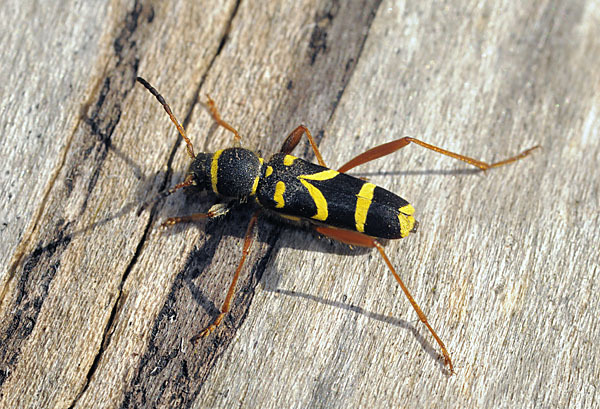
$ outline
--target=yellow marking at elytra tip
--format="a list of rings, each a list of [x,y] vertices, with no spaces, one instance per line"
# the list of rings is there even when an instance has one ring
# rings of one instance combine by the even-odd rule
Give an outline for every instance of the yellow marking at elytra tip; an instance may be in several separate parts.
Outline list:
[[[286,166],[291,166],[293,163],[297,158],[291,155],[286,155],[283,160],[283,164]]]
[[[219,150],[214,153],[211,163],[211,171],[210,169],[211,177],[211,186],[214,193],[218,194],[217,186],[218,178],[218,160],[223,151],[224,150]]]
[[[276,184],[273,200],[276,202],[276,208],[282,208],[285,206],[285,202],[283,198],[283,195],[285,191],[285,186],[284,182],[280,181]]]
[[[271,166],[267,166],[267,168],[265,173],[265,177],[266,177],[270,176],[273,172],[273,168]]]
[[[409,204],[399,208],[399,212],[398,216],[400,227],[400,233],[401,237],[406,237],[413,229],[415,225],[415,220],[412,216],[416,210]]]
[[[313,200],[317,209],[317,213],[310,217],[316,220],[325,221],[328,216],[328,207],[326,199],[320,190],[305,180],[311,180],[320,181],[329,180],[337,176],[340,173],[334,170],[329,169],[310,175],[301,175],[297,177],[303,185],[307,188],[309,194]]]
[[[357,199],[355,213],[355,227],[358,232],[364,232],[364,226],[367,217],[368,211],[372,201],[375,187],[375,185],[371,183],[364,183],[357,195]]]
[[[261,166],[264,164],[264,159],[261,157],[257,158],[259,159],[259,162]]]
[[[257,193],[256,192],[258,185],[259,181],[259,177],[257,176],[254,181],[253,184],[251,192],[251,194],[249,195],[253,196]]]
[[[415,211],[415,210],[412,205],[408,204],[404,206],[400,208],[399,207],[399,212],[404,214],[407,215],[413,215]]]

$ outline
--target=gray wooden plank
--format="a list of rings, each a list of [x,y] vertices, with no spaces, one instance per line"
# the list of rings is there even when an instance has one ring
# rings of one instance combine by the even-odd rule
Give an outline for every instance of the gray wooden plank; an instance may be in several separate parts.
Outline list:
[[[3,159],[1,164],[0,215],[0,265],[0,281],[5,284],[12,256],[20,253],[17,247],[22,240],[27,240],[26,229],[32,229],[37,218],[40,204],[48,193],[47,189],[56,176],[56,169],[64,157],[69,144],[72,130],[79,118],[79,111],[82,102],[89,98],[90,88],[90,67],[73,64],[73,60],[88,63],[94,60],[100,51],[97,44],[108,12],[108,8],[70,2],[60,4],[49,4],[39,8],[34,2],[6,1],[0,7],[0,25],[3,62],[0,68],[0,77],[2,81],[2,93],[0,127],[2,138],[0,154]]]
[[[161,47],[159,39],[175,30],[184,31],[197,22],[196,17],[202,16],[207,24],[198,27],[194,37],[185,43],[178,44],[161,55],[161,61],[146,61],[170,73],[193,57],[197,82],[212,61],[227,28],[234,2],[219,8],[205,4],[180,4],[174,8],[164,3],[114,2],[98,34],[98,57],[75,61],[81,71],[92,74],[88,86],[93,89],[89,100],[78,98],[76,102],[78,120],[72,125],[70,146],[53,180],[48,182],[49,196],[37,202],[41,216],[24,246],[22,260],[3,289],[1,318],[3,347],[2,362],[4,377],[0,407],[52,407],[73,406],[87,387],[104,344],[110,341],[110,326],[117,312],[117,305],[125,296],[122,288],[131,263],[135,261],[148,225],[148,215],[136,216],[136,210],[146,196],[151,198],[165,181],[165,168],[176,143],[177,134],[158,134],[155,129],[147,128],[141,112],[146,106],[140,102],[136,107],[129,105],[127,97],[134,90],[133,99],[145,93],[135,94],[135,76],[140,69],[152,74],[139,58],[141,48]],[[192,104],[196,91],[172,76],[172,95]],[[119,402],[118,397],[97,395],[93,401]],[[46,24],[57,24],[67,11],[63,9],[61,14]],[[144,136],[154,131],[157,139],[146,142]],[[165,28],[160,23],[163,19],[174,23]],[[46,17],[42,8],[36,18],[42,20]],[[137,119],[132,123],[127,120],[131,114]],[[181,50],[188,52],[185,58],[180,58]]]
[[[3,233],[6,249],[0,309],[0,407],[181,406],[208,407],[457,407],[590,407],[597,405],[598,353],[598,300],[595,296],[598,271],[598,164],[599,5],[595,1],[510,3],[452,2],[348,2],[228,3],[218,7],[205,2],[114,2],[107,10],[17,8],[9,2],[0,9],[19,23],[10,38],[33,38],[23,49],[38,51],[37,80],[29,84],[20,77],[28,65],[3,66],[1,78],[15,78],[17,92],[2,101],[2,111],[15,110],[15,120],[3,115],[3,158],[2,194],[13,193],[22,208],[5,201],[2,216],[11,221]],[[231,136],[214,125],[201,104],[207,91],[217,102],[224,117],[241,131],[244,145],[269,156],[296,125],[304,122],[316,135],[327,163],[334,167],[367,148],[406,134],[484,160],[497,160],[539,143],[544,148],[525,160],[481,175],[463,164],[414,146],[352,171],[403,196],[415,206],[421,229],[406,239],[388,243],[385,250],[451,352],[457,374],[448,377],[434,343],[376,253],[345,248],[307,232],[262,220],[228,320],[212,336],[193,347],[188,340],[214,318],[238,259],[249,210],[242,209],[219,222],[159,229],[165,217],[205,210],[213,199],[179,193],[137,215],[138,206],[164,187],[182,180],[189,160],[163,110],[143,88],[132,81],[136,74],[146,77],[164,94],[200,152],[231,145]],[[25,110],[35,94],[46,96],[48,109],[33,115]],[[71,74],[74,91],[56,91],[52,79]],[[60,43],[86,57],[68,59],[51,53]],[[53,135],[36,144],[25,137],[27,128]],[[37,183],[20,183],[16,175],[43,174]],[[311,150],[303,143],[295,153],[312,158]],[[37,150],[46,156],[41,164],[30,159]]]
[[[527,6],[447,6],[440,10],[438,3],[399,6],[388,2],[380,7],[364,51],[321,144],[324,157],[336,165],[373,144],[408,134],[479,158],[498,159],[538,143],[545,148],[525,161],[481,175],[463,172],[464,166],[416,147],[362,168],[362,174],[410,199],[415,205],[422,229],[415,236],[387,245],[390,255],[451,351],[458,375],[445,377],[436,347],[378,258],[328,254],[328,246],[317,240],[299,250],[295,242],[306,240],[304,233],[290,233],[277,242],[277,255],[265,273],[264,291],[257,294],[240,334],[207,380],[205,398],[196,407],[256,406],[263,407],[515,407],[594,407],[598,362],[592,340],[598,334],[596,301],[592,301],[593,282],[598,273],[598,185],[597,168],[598,101],[597,74],[591,71],[597,62],[598,14],[593,5],[540,2]]]

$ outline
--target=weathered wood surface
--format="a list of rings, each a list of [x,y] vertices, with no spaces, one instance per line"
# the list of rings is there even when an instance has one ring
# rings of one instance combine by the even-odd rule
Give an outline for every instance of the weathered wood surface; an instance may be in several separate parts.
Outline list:
[[[182,1],[36,2],[9,0],[0,3],[1,84],[0,245],[0,407],[7,407],[327,407],[591,407],[599,405],[599,257],[600,5],[598,1],[466,2],[335,1],[241,2]],[[229,317],[213,336],[193,347],[188,340],[214,318],[237,262],[250,210],[237,211],[221,222],[158,229],[167,216],[205,210],[213,201],[180,193],[136,215],[138,207],[160,190],[182,180],[189,161],[172,125],[156,101],[133,78],[143,75],[163,93],[187,129],[198,151],[210,151],[232,144],[232,136],[215,127],[201,104],[207,91],[217,101],[224,117],[241,130],[244,145],[268,155],[278,149],[286,134],[303,122],[317,135],[325,160],[334,167],[371,146],[407,135],[486,160],[499,159],[539,143],[544,147],[526,160],[482,175],[457,162],[413,146],[353,172],[406,197],[417,209],[420,232],[386,246],[392,260],[449,349],[456,367],[456,376],[447,376],[438,349],[375,252],[348,250],[308,233],[262,220]],[[304,143],[296,154],[314,157]]]

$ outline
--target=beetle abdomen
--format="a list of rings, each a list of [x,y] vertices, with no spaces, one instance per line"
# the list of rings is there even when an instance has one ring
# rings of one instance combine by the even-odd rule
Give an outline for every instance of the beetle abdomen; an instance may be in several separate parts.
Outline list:
[[[412,231],[416,223],[412,216],[414,209],[406,200],[384,189],[349,175],[308,162],[290,155],[275,154],[267,164],[264,176],[260,181],[256,193],[259,203],[266,208],[285,215],[301,218],[335,227],[359,232],[375,237],[394,239],[404,237]]]

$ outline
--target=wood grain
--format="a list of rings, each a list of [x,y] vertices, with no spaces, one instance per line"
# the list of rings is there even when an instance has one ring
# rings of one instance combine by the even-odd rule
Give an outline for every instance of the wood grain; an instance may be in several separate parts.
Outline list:
[[[511,2],[292,1],[280,2],[136,1],[39,3],[8,0],[0,5],[1,82],[0,250],[0,407],[232,407],[436,407],[593,407],[598,405],[600,303],[599,299],[600,149],[600,3],[594,0]],[[520,162],[484,173],[414,145],[350,172],[400,194],[415,206],[420,226],[418,233],[386,245],[387,253],[453,356],[456,374],[449,377],[433,339],[420,322],[375,251],[350,249],[302,230],[262,219],[229,316],[213,336],[194,345],[188,341],[215,317],[240,255],[243,236],[252,211],[247,205],[220,221],[159,229],[165,217],[203,211],[214,202],[214,196],[179,193],[138,211],[160,191],[182,180],[190,162],[174,128],[154,98],[134,81],[139,74],[159,89],[186,128],[197,150],[210,152],[233,143],[230,134],[214,125],[203,104],[209,92],[225,118],[241,132],[244,146],[261,152],[265,158],[279,149],[286,135],[301,122],[311,129],[328,164],[334,168],[369,147],[407,135],[483,160],[495,161],[540,143],[542,150]],[[295,154],[315,159],[304,141]]]

